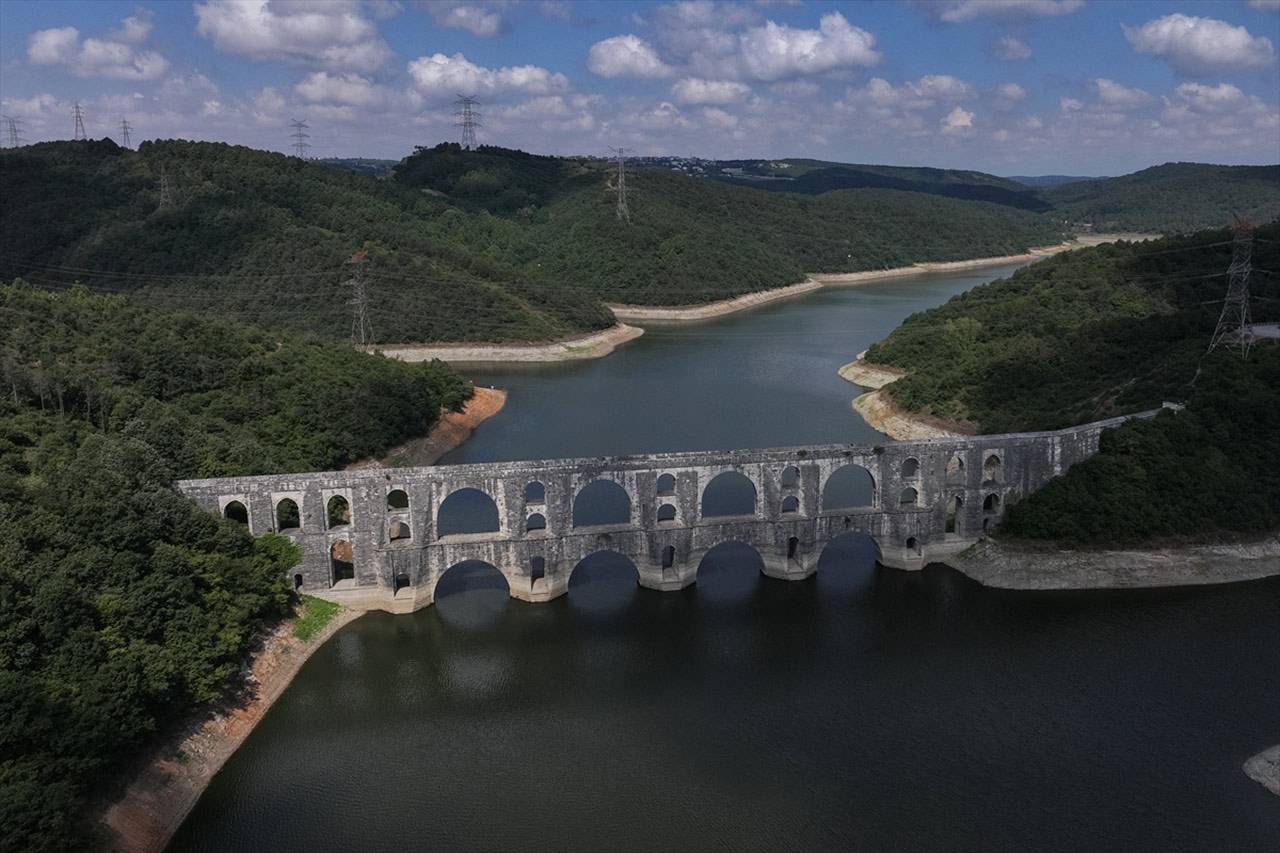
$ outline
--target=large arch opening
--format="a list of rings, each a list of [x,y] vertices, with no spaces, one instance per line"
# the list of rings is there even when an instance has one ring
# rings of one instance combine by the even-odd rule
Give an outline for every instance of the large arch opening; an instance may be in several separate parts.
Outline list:
[[[983,480],[988,483],[1001,481],[1002,473],[1002,462],[1000,456],[996,454],[989,454],[986,459],[983,468]]]
[[[605,480],[594,480],[581,489],[575,497],[573,506],[572,527],[604,525],[627,524],[631,519],[631,508],[630,499],[624,488],[616,482]]]
[[[326,507],[326,523],[328,528],[334,528],[349,525],[351,520],[350,506],[346,498],[341,495],[334,495],[328,501]]]
[[[870,471],[859,465],[851,464],[843,466],[832,473],[823,488],[822,507],[824,511],[830,511],[874,506],[875,481]]]
[[[451,566],[437,580],[434,592],[435,606],[443,619],[452,626],[468,629],[488,628],[498,621],[509,606],[510,591],[507,579],[495,566],[479,560],[467,560]]]
[[[448,495],[441,505],[437,517],[437,537],[460,534],[492,533],[500,531],[499,515],[496,503],[489,495],[478,489],[467,487],[456,490]]]
[[[696,574],[696,592],[699,600],[715,604],[725,604],[741,602],[749,597],[759,588],[763,574],[763,559],[755,548],[743,542],[732,541],[719,544],[707,551],[699,564]]]
[[[330,548],[331,582],[335,587],[342,582],[354,582],[354,568],[352,544],[348,541],[340,539],[334,542]]]
[[[704,488],[701,501],[701,514],[704,518],[716,517],[754,515],[757,495],[756,487],[748,477],[737,471],[725,471],[714,477]]]
[[[276,527],[277,531],[295,530],[300,528],[300,513],[297,503],[291,499],[285,498],[277,503],[275,512],[276,518]]]
[[[947,511],[944,531],[949,534],[956,534],[960,532],[961,524],[960,520],[963,506],[963,496],[956,495],[947,503]]]
[[[633,562],[622,554],[606,550],[593,553],[584,558],[575,565],[570,575],[568,589],[569,600],[575,609],[588,614],[613,613],[627,606],[633,599],[639,584],[639,573]]]
[[[236,522],[247,526],[249,522],[248,511],[244,504],[236,499],[228,503],[224,508],[224,517],[228,520]]]
[[[840,596],[858,595],[867,592],[874,585],[880,553],[876,542],[870,535],[857,531],[847,531],[838,535],[826,545],[819,557],[816,568],[817,585],[821,593]]]
[[[396,489],[389,492],[387,496],[387,509],[391,511],[409,510],[409,498],[406,492],[401,489]]]

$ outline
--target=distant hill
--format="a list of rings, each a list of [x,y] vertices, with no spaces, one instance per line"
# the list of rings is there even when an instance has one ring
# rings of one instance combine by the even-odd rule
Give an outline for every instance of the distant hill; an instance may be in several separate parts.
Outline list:
[[[330,168],[355,172],[376,177],[381,177],[389,174],[398,161],[385,159],[363,158],[320,158],[313,161],[318,164]]]
[[[1073,224],[1086,225],[1099,232],[1126,230],[1184,233],[1207,227],[1220,227],[1229,223],[1236,214],[1247,215],[1257,222],[1266,222],[1280,216],[1280,165],[1262,166],[1226,166],[1190,163],[1167,163],[1124,176],[1070,183],[1041,190],[1041,196],[1053,206],[1054,214]]]
[[[1089,180],[1101,180],[1106,178],[1102,176],[1079,176],[1057,175],[1042,175],[1038,176],[1009,176],[1009,180],[1034,188],[1050,187],[1073,182]]]

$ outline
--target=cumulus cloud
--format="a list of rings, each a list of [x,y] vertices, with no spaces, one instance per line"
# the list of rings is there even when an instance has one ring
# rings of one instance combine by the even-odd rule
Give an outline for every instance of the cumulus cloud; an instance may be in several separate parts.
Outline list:
[[[587,67],[596,75],[609,78],[623,77],[636,78],[659,78],[671,76],[674,72],[658,55],[652,45],[635,35],[628,34],[611,37],[593,44],[588,53]]]
[[[1065,15],[1076,11],[1083,6],[1083,0],[941,0],[925,5],[926,10],[945,22],[963,22],[986,16],[1005,17],[1029,17]]]
[[[1280,0],[1248,0],[1248,4],[1251,8],[1263,11],[1280,11]]]
[[[139,49],[151,30],[150,13],[142,11],[122,21],[120,28],[97,37],[82,38],[78,29],[71,26],[36,31],[28,37],[27,55],[30,62],[37,65],[56,65],[64,67],[77,77],[143,81],[159,79],[168,70],[169,62],[159,52]]]
[[[295,85],[295,91],[307,101],[318,103],[327,103],[369,108],[381,107],[387,100],[387,91],[366,78],[354,73],[332,75],[327,72],[321,71],[313,73]]]
[[[942,132],[949,134],[957,134],[971,129],[973,125],[974,113],[958,106],[940,120]]]
[[[715,128],[722,130],[730,130],[738,127],[738,120],[735,116],[720,108],[716,107],[706,107],[701,112],[704,119],[707,124]]]
[[[750,28],[739,36],[739,63],[746,76],[763,82],[857,66],[870,66],[879,62],[881,55],[874,49],[875,39],[872,34],[851,24],[838,11],[822,16],[817,30],[800,29],[768,21],[763,26]]]
[[[996,42],[995,51],[998,58],[1008,61],[1013,61],[1029,59],[1032,55],[1032,51],[1029,46],[1019,39],[1012,36],[1003,36]]]
[[[672,88],[672,93],[677,102],[688,104],[726,104],[740,100],[750,92],[750,87],[739,82],[722,80],[708,80],[697,78],[685,78],[676,82]]]
[[[1121,26],[1126,38],[1137,52],[1155,55],[1164,59],[1179,72],[1187,75],[1209,71],[1243,70],[1270,66],[1275,61],[1275,50],[1271,40],[1261,36],[1254,37],[1244,26],[1235,26],[1220,20],[1174,13],[1148,22],[1139,27]]]
[[[429,96],[450,97],[459,92],[482,95],[499,96],[506,94],[545,95],[567,90],[570,84],[565,76],[541,67],[530,65],[491,69],[469,62],[461,52],[450,56],[438,53],[428,57],[421,57],[409,63],[408,71],[418,91]]]
[[[926,75],[913,82],[908,82],[896,87],[881,78],[873,78],[860,90],[851,90],[849,96],[851,100],[868,102],[880,107],[890,107],[909,111],[929,109],[941,103],[951,103],[971,97],[974,91],[971,85],[950,75]]]
[[[490,37],[498,34],[504,30],[505,22],[501,14],[485,4],[469,2],[450,2],[450,0],[429,0],[421,5],[429,12],[437,25],[452,28],[463,29],[481,37]]]
[[[1152,99],[1148,93],[1140,89],[1128,87],[1105,78],[1098,78],[1092,81],[1098,97],[1099,103],[1107,107],[1122,109],[1127,109],[1142,105]]]
[[[194,5],[198,34],[210,39],[219,51],[259,60],[284,60],[300,64],[321,66],[332,69],[371,71],[381,67],[392,55],[392,51],[378,35],[376,25],[363,14],[365,8],[353,0],[329,0],[323,3],[288,2],[283,3],[264,0],[205,0]]]
[[[999,97],[1011,101],[1019,101],[1026,97],[1027,93],[1023,87],[1015,83],[1006,83],[997,87],[996,92]]]

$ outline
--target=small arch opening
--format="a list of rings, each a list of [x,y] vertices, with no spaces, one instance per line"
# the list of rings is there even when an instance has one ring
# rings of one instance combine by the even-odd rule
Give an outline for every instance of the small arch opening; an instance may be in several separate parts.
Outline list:
[[[294,586],[294,590],[297,591],[301,590],[303,587],[304,579],[302,573],[295,573],[293,577]]]
[[[960,522],[960,514],[963,507],[963,497],[956,495],[948,504],[945,525],[945,532],[950,534],[959,532]]]
[[[546,529],[546,519],[544,515],[540,513],[534,513],[529,516],[526,521],[526,532],[532,532],[541,531]]]
[[[792,537],[788,538],[787,551],[787,559],[795,559],[798,553],[799,541],[798,537]]]
[[[353,552],[351,543],[345,540],[337,540],[332,545],[330,549],[331,570],[332,584],[335,585],[344,581],[354,581],[354,573]]]
[[[984,482],[1000,482],[1002,474],[1002,462],[998,454],[991,454],[985,459],[983,470]]]
[[[388,533],[388,537],[391,542],[411,539],[411,532],[408,524],[402,521],[395,521],[389,526]]]
[[[657,511],[657,523],[672,522],[676,521],[676,507],[671,504],[662,504]]]
[[[824,487],[822,497],[822,506],[824,510],[834,510],[874,506],[875,480],[869,470],[859,465],[851,464],[843,466],[832,473]]]
[[[711,479],[703,491],[701,505],[702,517],[713,517],[751,515],[755,513],[757,492],[755,486],[749,478],[737,471],[725,471]]]
[[[946,468],[946,478],[951,481],[963,480],[964,476],[965,468],[963,459],[957,455],[953,455],[948,461]]]
[[[276,517],[277,531],[300,529],[300,513],[297,503],[291,499],[286,498],[279,501],[276,506]]]
[[[226,505],[224,509],[224,517],[228,520],[236,522],[247,526],[249,522],[248,511],[244,504],[237,500],[233,500]]]
[[[536,581],[545,577],[545,558],[542,556],[535,556],[530,559],[530,575],[532,581]]]
[[[992,513],[998,511],[1000,507],[1000,498],[998,494],[993,493],[987,495],[984,500],[983,505],[984,512]]]
[[[899,506],[907,507],[912,506],[917,506],[919,501],[918,492],[915,488],[909,487],[902,490],[899,497]]]
[[[387,498],[387,506],[388,510],[407,510],[409,507],[409,498],[406,492],[400,489],[395,489],[388,493]]]
[[[664,473],[657,478],[656,485],[656,493],[660,496],[671,496],[675,494],[676,481],[674,475],[668,473]]]
[[[328,501],[326,507],[326,520],[328,529],[350,524],[351,518],[350,506],[346,498],[341,495],[334,495]]]
[[[788,466],[781,472],[780,484],[783,489],[793,489],[799,487],[800,477],[800,472],[797,466]]]
[[[543,504],[545,501],[545,485],[539,481],[532,481],[526,485],[524,492],[524,497],[526,504]]]
[[[916,479],[919,475],[919,460],[913,457],[905,460],[902,465],[901,470],[901,477],[905,480]]]
[[[437,518],[437,536],[442,537],[450,535],[499,532],[500,528],[499,515],[496,503],[487,493],[475,488],[465,487],[456,490],[448,495],[440,506]]]
[[[674,546],[667,546],[662,549],[661,556],[661,567],[664,569],[668,569],[673,566],[675,557],[675,550]]]
[[[907,550],[919,555],[920,553],[920,549],[918,541],[915,537],[909,537],[906,541],[905,546]]]
[[[573,527],[613,524],[628,524],[631,519],[631,508],[630,499],[624,488],[617,483],[609,480],[594,480],[579,491],[574,500],[572,520]]]
[[[800,502],[797,496],[791,495],[784,497],[781,506],[781,510],[783,514],[794,514],[799,512],[800,506]]]
[[[394,593],[398,593],[403,589],[410,588],[411,582],[409,575],[405,573],[397,573],[394,579]]]

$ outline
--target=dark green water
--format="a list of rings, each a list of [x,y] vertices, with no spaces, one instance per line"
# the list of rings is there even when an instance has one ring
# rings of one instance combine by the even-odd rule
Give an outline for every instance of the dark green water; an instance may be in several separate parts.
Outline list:
[[[442,579],[437,605],[411,616],[366,615],[321,648],[212,784],[172,845],[182,851],[627,850],[1275,850],[1280,839],[1280,801],[1240,771],[1245,758],[1280,740],[1280,580],[1202,589],[1074,593],[1017,593],[988,590],[941,566],[911,574],[876,568],[866,543],[852,538],[827,550],[813,579],[793,584],[761,577],[751,550],[726,545],[704,560],[696,586],[675,594],[638,589],[628,561],[607,553],[590,558],[575,572],[568,597],[532,606],[508,599],[501,577],[482,565],[463,565]],[[826,292],[705,326],[652,332],[604,361],[474,377],[512,390],[508,406],[449,461],[879,440],[848,408],[854,392],[834,371],[908,315],[992,276],[989,272]]]

